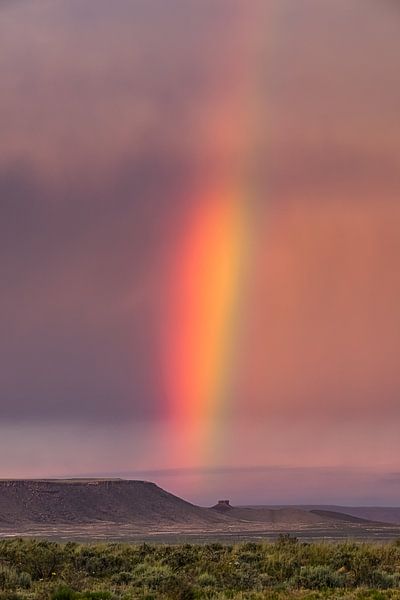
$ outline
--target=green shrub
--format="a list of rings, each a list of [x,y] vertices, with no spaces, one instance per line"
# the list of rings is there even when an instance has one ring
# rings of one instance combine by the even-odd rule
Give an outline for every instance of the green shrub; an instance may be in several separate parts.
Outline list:
[[[76,592],[69,588],[64,586],[62,586],[53,592],[52,596],[52,600],[75,600],[77,596]]]
[[[329,588],[339,588],[344,586],[344,579],[342,575],[334,571],[327,566],[319,565],[317,566],[302,566],[299,573],[294,576],[291,581],[291,585],[294,587],[313,590],[319,590]]]
[[[122,571],[122,572],[115,574],[111,577],[111,581],[116,584],[119,585],[125,585],[129,584],[132,580],[133,576],[131,572]]]
[[[149,588],[151,590],[160,590],[164,585],[173,575],[171,569],[166,565],[149,565],[145,563],[137,566],[133,573],[132,581],[137,585]]]
[[[112,598],[112,594],[109,592],[93,592],[89,591],[81,593],[76,592],[70,588],[65,586],[61,586],[52,595],[52,600],[109,600]]]
[[[258,584],[261,589],[264,589],[272,587],[276,585],[276,583],[272,576],[267,573],[260,573],[258,577]]]
[[[0,565],[0,589],[7,590],[12,590],[16,588],[18,584],[18,573],[13,567],[5,565]]]
[[[17,581],[17,587],[24,589],[30,589],[32,585],[32,579],[30,574],[25,572],[22,572],[18,574]]]
[[[380,570],[376,570],[371,573],[370,578],[371,585],[376,588],[381,589],[387,589],[399,587],[400,583],[400,574],[394,574],[390,573]]]
[[[179,571],[180,572],[187,567],[196,563],[198,559],[198,553],[193,546],[186,545],[182,547],[174,549],[164,560],[164,563],[170,567],[175,571]]]
[[[298,538],[288,533],[286,534],[280,534],[276,542],[276,545],[286,546],[289,545],[295,545],[299,543]]]
[[[216,583],[216,577],[208,572],[204,572],[199,575],[197,579],[197,584],[201,587],[215,587]]]

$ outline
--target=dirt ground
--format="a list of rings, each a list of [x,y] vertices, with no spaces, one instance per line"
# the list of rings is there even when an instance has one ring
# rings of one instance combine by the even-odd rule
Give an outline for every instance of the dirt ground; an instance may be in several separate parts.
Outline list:
[[[45,538],[60,541],[111,541],[169,543],[180,543],[189,542],[196,543],[218,541],[227,543],[232,542],[274,540],[280,535],[287,534],[297,537],[305,541],[313,541],[317,540],[336,541],[348,539],[371,541],[387,541],[400,538],[400,526],[371,524],[366,525],[337,523],[328,526],[324,523],[319,526],[314,524],[297,526],[293,524],[285,527],[261,523],[247,523],[218,527],[197,528],[179,525],[173,526],[159,526],[137,527],[127,524],[122,525],[108,522],[97,522],[95,523],[78,525],[64,524],[51,524],[20,527],[15,528],[10,526],[0,528],[0,538],[25,537]]]

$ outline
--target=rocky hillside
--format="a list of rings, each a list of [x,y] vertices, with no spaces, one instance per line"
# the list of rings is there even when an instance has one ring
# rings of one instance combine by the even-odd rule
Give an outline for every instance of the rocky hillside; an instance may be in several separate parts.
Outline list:
[[[115,523],[149,525],[174,523],[191,524],[198,526],[219,523],[224,520],[223,516],[204,508],[197,507],[163,490],[153,483],[141,481],[115,480],[4,480],[0,482],[0,523],[9,525],[24,524],[69,523],[73,524],[105,521]]]

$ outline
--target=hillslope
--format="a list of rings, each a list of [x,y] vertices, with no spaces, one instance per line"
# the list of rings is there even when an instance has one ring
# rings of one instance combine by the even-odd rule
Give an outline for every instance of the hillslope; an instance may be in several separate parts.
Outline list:
[[[228,508],[220,505],[215,505],[213,510],[230,518],[237,521],[250,523],[254,522],[275,525],[305,525],[320,524],[330,520],[328,515],[321,516],[307,511],[291,507],[278,509],[271,509],[262,507],[258,508],[252,508],[229,506]]]
[[[400,507],[395,507],[359,506],[340,506],[332,505],[320,506],[315,505],[311,506],[302,506],[301,509],[335,512],[338,514],[344,514],[353,516],[360,519],[377,522],[400,524]]]
[[[142,526],[168,523],[191,524],[198,526],[209,526],[223,522],[224,517],[206,509],[195,506],[163,490],[153,483],[141,481],[115,480],[8,480],[0,482],[0,523],[12,525],[26,524],[67,523],[73,524],[97,522],[128,523]]]

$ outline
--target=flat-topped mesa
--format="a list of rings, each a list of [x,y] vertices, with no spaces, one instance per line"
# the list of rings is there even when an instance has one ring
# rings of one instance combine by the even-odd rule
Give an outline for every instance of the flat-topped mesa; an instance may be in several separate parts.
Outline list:
[[[0,480],[0,522],[2,526],[35,523],[70,523],[74,524],[103,522],[125,524],[136,524],[142,526],[155,526],[155,524],[179,524],[198,526],[220,523],[222,515],[217,515],[205,508],[195,506],[149,482],[132,480],[112,479],[98,479],[28,480]]]
[[[43,487],[47,485],[86,485],[91,484],[95,485],[120,484],[127,484],[136,483],[155,485],[150,482],[144,481],[135,481],[118,478],[67,478],[63,479],[54,478],[44,479],[37,478],[33,479],[0,479],[0,487],[26,486],[32,486]]]

